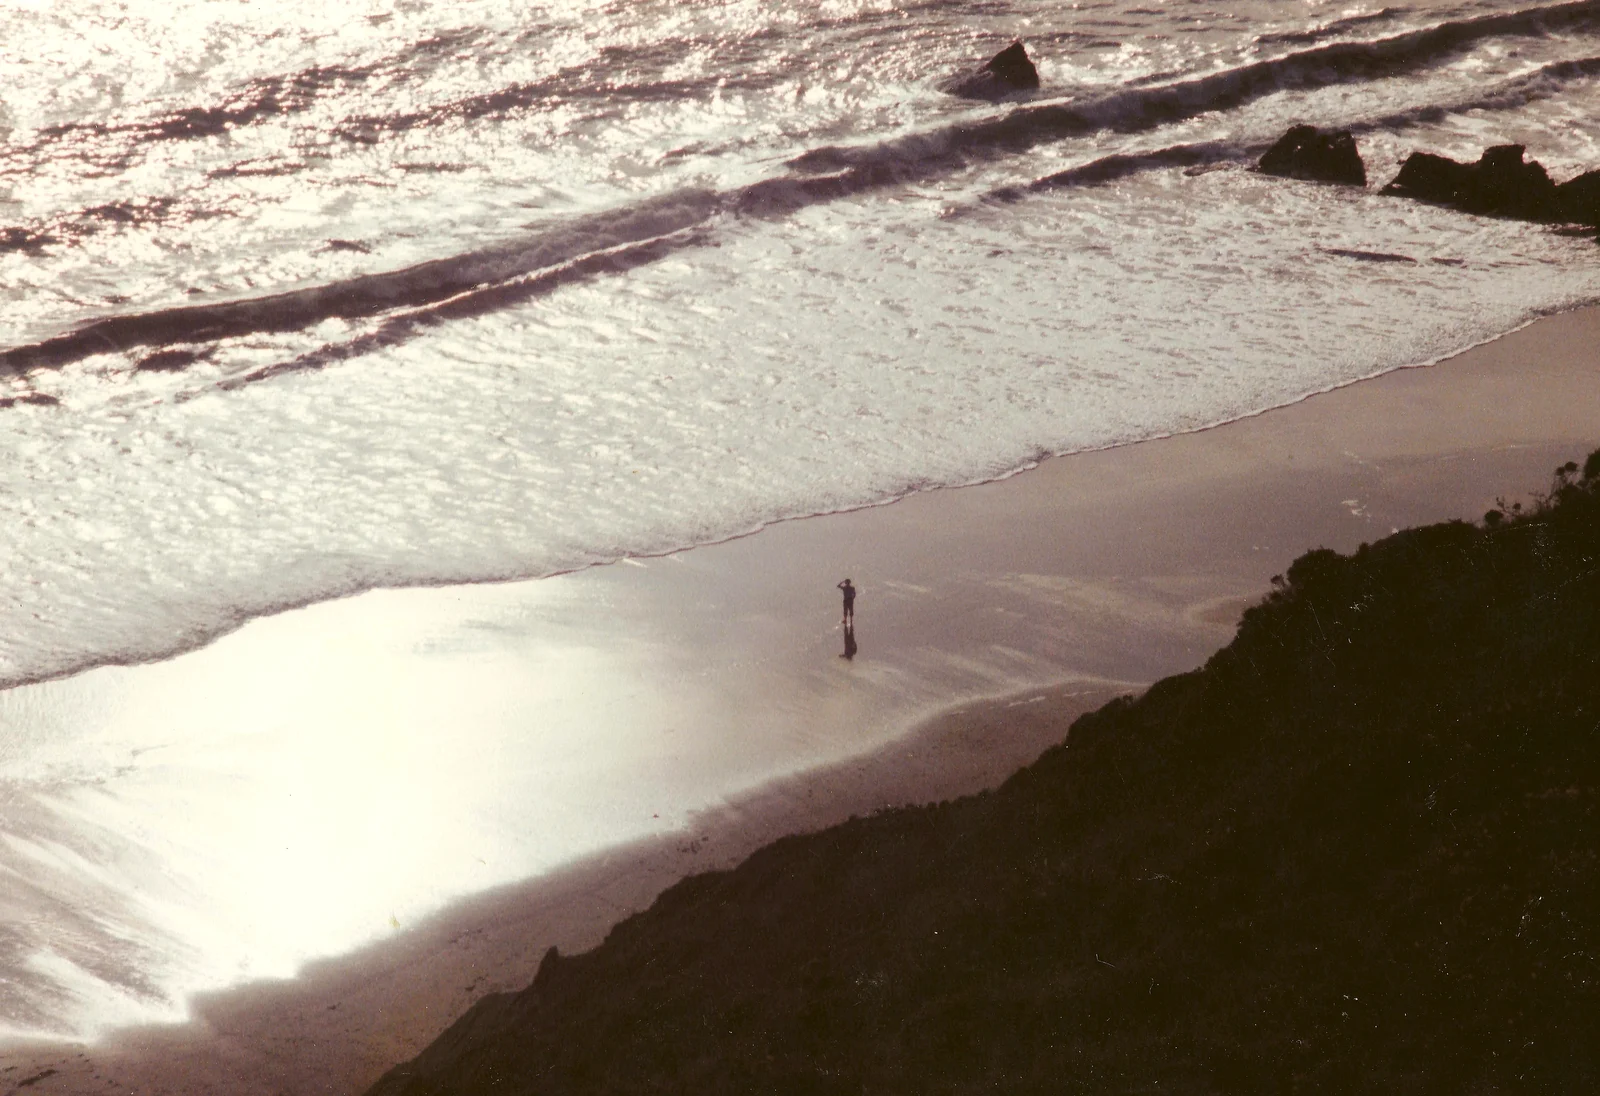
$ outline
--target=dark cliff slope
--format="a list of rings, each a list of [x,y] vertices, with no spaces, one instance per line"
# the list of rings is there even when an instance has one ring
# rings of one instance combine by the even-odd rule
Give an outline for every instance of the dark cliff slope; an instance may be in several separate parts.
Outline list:
[[[735,870],[685,880],[586,955],[549,958],[527,991],[484,999],[416,1060],[395,1069],[372,1090],[374,1096],[523,1093],[1600,1092],[1600,453],[1580,472],[1568,465],[1542,508],[1476,526],[1458,522],[1402,532],[1347,557],[1323,550],[1303,556],[1208,665],[1078,720],[1067,741],[992,793],[935,807],[895,811],[771,845]]]

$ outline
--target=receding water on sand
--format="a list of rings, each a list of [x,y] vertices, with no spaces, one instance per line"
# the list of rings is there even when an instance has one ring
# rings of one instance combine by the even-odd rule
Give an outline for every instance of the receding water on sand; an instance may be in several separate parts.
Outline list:
[[[1063,676],[1065,651],[1033,652],[1021,629],[1005,628],[1010,645],[930,634],[955,599],[1021,618],[1038,603],[1071,596],[1112,599],[1104,609],[1169,636],[1173,665],[1217,629],[1186,624],[1170,594],[1048,590],[1021,580],[1016,591],[974,589],[972,576],[952,578],[930,599],[905,580],[879,582],[861,630],[861,656],[846,664],[827,598],[807,598],[798,573],[769,578],[718,569],[692,555],[515,585],[376,592],[258,620],[205,648],[160,664],[109,668],[0,694],[0,720],[16,733],[7,759],[4,862],[24,883],[11,890],[11,947],[51,957],[7,985],[3,1005],[12,1027],[90,1036],[108,1025],[183,1015],[187,993],[246,980],[292,976],[306,959],[347,950],[417,921],[451,899],[539,874],[598,849],[681,826],[689,815],[766,779],[874,748],[914,718],[964,694],[992,694]]]

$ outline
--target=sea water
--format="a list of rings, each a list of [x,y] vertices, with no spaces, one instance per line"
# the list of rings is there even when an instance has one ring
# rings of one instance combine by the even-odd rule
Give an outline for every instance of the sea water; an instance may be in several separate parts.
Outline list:
[[[1560,180],[1600,165],[1600,3],[1017,2],[379,2],[349,4],[39,0],[0,7],[0,621],[0,684],[10,686],[189,649],[261,615],[374,587],[529,578],[723,539],[773,522],[1006,475],[1051,454],[1108,446],[1219,423],[1493,338],[1540,315],[1600,299],[1600,252],[1593,240],[1534,225],[1469,216],[1377,193],[1413,149],[1473,160],[1485,145],[1520,142]],[[56,856],[25,841],[42,789],[105,775],[56,764],[60,748],[37,733],[0,732],[9,871]],[[1267,178],[1248,168],[1294,122],[1352,129],[1371,179],[1366,190]],[[950,98],[936,85],[1019,38],[1038,62],[1042,88],[995,104]],[[0,966],[36,985],[80,983],[14,918]],[[23,1006],[0,1018],[11,1030],[80,1030],[70,1010]],[[160,987],[130,987],[127,1017],[164,1000]]]

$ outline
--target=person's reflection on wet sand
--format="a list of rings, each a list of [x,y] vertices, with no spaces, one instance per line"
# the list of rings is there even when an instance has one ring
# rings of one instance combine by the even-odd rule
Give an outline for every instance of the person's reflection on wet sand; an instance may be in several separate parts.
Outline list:
[[[858,651],[854,633],[854,603],[857,592],[849,577],[835,585],[842,593],[844,640],[844,651],[841,657],[852,660]]]

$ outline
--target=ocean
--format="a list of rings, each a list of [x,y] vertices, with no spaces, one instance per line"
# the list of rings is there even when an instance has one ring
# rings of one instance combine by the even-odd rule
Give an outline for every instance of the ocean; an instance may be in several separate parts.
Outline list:
[[[1600,165],[1600,1],[1338,4],[1302,0],[861,2],[491,3],[17,0],[0,16],[0,687],[188,651],[257,617],[374,588],[531,578],[728,539],[768,524],[1006,476],[1046,457],[1204,428],[1397,368],[1434,361],[1548,314],[1600,300],[1600,251],[1592,238],[1433,207],[1378,193],[1414,149],[1474,160],[1486,145],[1519,142],[1559,180]],[[41,955],[39,929],[13,910],[0,975],[36,994],[0,992],[0,1028],[80,1035],[94,1026],[74,997],[88,976]],[[1264,177],[1250,166],[1295,122],[1353,130],[1368,168],[1366,190]],[[39,788],[105,775],[79,771],[37,735],[0,733],[0,807],[13,873],[28,869],[20,834]],[[1019,39],[1038,63],[1042,88],[995,103],[952,98],[937,85]],[[163,989],[121,986],[124,1020],[171,1008]],[[41,1007],[39,985],[68,987]]]

